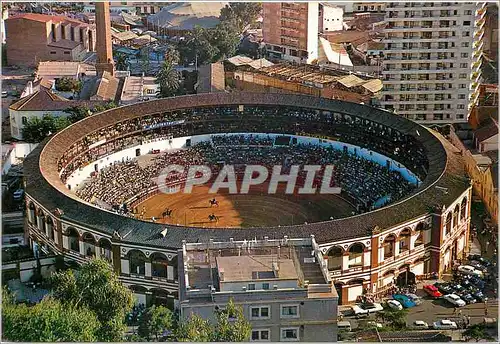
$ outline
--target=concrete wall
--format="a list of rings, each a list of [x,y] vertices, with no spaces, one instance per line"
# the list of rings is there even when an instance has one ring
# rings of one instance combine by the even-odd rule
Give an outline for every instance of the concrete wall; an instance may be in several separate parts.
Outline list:
[[[23,121],[24,116],[28,122],[33,117],[43,118],[44,115],[51,115],[55,117],[64,116],[69,116],[69,114],[65,112],[58,110],[33,111],[21,111],[9,109],[11,132],[12,137],[19,140],[23,140],[22,134],[22,130],[24,126]]]
[[[21,143],[14,143],[12,149],[9,153],[7,157],[3,162],[2,175],[6,174],[12,165],[17,164],[23,162],[19,159],[23,159],[39,144]]]

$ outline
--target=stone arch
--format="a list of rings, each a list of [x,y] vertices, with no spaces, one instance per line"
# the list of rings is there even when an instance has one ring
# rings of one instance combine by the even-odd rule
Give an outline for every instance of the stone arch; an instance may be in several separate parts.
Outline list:
[[[387,271],[382,275],[385,277],[391,275],[395,275],[396,272],[395,269],[391,269]]]
[[[80,251],[79,244],[80,235],[79,234],[77,230],[73,227],[68,227],[66,230],[66,235],[68,238],[68,248],[73,251],[78,252]]]
[[[43,232],[46,236],[47,235],[46,228],[47,228],[46,225],[45,217],[46,217],[42,209],[40,208],[39,207],[36,211],[37,227],[42,234]]]
[[[457,204],[454,209],[453,214],[453,219],[452,217],[453,225],[452,223],[453,230],[456,230],[458,226],[458,222],[459,218],[460,208],[458,204]]]
[[[89,257],[95,256],[96,243],[96,239],[95,238],[91,233],[87,232],[85,232],[82,236],[82,240],[84,248],[84,254]]]
[[[421,231],[425,230],[427,226],[425,222],[423,221],[422,221],[418,223],[415,228],[415,231]]]
[[[383,247],[384,259],[388,259],[389,258],[394,257],[395,253],[396,237],[396,235],[392,233],[385,237],[383,243]]]
[[[399,234],[398,238],[398,242],[399,252],[400,254],[409,250],[410,248],[411,233],[411,229],[407,227],[402,230]]]
[[[466,198],[465,196],[461,202],[460,211],[460,220],[463,221],[466,219],[467,210],[468,202],[467,196]]]
[[[416,239],[414,245],[415,248],[420,246],[424,244],[424,232],[420,231],[419,231]]]
[[[348,250],[349,256],[349,262],[348,264],[349,268],[357,266],[362,266],[363,264],[363,255],[365,247],[365,245],[361,243],[357,242],[350,246]]]
[[[127,254],[127,257],[129,261],[129,269],[131,274],[145,275],[145,267],[147,259],[145,255],[142,251],[136,249],[132,249],[134,250],[130,250]]]
[[[29,202],[28,207],[28,218],[29,222],[35,225],[36,227],[37,223],[36,208],[33,202]]]
[[[162,305],[172,310],[174,309],[174,297],[169,291],[164,289],[154,288],[155,289],[151,289],[152,297],[152,304],[157,305],[157,306]]]
[[[342,269],[342,265],[344,252],[345,252],[341,246],[331,246],[327,253],[328,265],[328,270],[332,270],[333,271]]]
[[[449,211],[446,217],[444,229],[443,236],[444,239],[450,232],[451,234],[452,217],[452,213],[453,212]]]
[[[147,302],[146,299],[146,295],[148,291],[146,287],[138,285],[129,285],[128,287],[132,292],[134,294],[135,304],[139,306],[142,305],[145,307]]]
[[[103,237],[98,240],[97,244],[98,248],[97,247],[100,257],[101,257],[109,261],[110,262],[112,262],[112,244],[110,240],[106,238]]]
[[[47,235],[49,239],[54,240],[54,222],[51,216],[46,216],[45,219]]]
[[[164,278],[168,278],[169,263],[168,259],[166,255],[160,252],[153,252],[150,257],[152,272],[152,276],[155,277]]]

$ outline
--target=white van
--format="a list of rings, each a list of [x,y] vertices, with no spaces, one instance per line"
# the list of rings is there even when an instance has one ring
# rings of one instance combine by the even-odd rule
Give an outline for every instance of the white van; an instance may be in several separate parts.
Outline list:
[[[342,331],[351,332],[352,330],[351,325],[349,321],[341,321],[337,322],[338,331]]]

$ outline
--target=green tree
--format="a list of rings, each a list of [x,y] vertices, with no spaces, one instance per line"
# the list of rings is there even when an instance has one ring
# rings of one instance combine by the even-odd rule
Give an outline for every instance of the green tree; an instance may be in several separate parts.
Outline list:
[[[204,342],[208,341],[215,342],[242,342],[249,341],[251,333],[251,326],[243,314],[242,306],[236,306],[231,298],[224,310],[218,311],[215,313],[216,322],[214,326],[209,321],[202,318],[196,314],[192,314],[189,319],[181,322],[176,333],[176,341],[183,341]]]
[[[77,308],[65,305],[58,301],[51,298],[45,298],[39,303],[31,307],[24,304],[15,304],[11,302],[5,303],[5,298],[2,309],[2,334],[4,340],[26,342],[77,342],[98,341],[97,333],[100,325],[95,314],[86,308],[82,307]]]
[[[241,2],[235,3],[233,2],[221,9],[220,17],[221,21],[227,21],[231,20],[236,22],[238,30],[238,33],[241,33],[247,25],[255,23],[258,17],[262,10],[262,4],[254,2]]]
[[[91,115],[92,113],[88,107],[84,106],[73,106],[63,111],[69,114],[68,119],[69,119],[71,123],[75,123]]]
[[[237,31],[236,26],[234,21],[223,21],[216,26],[211,32],[210,41],[213,46],[217,48],[217,52],[214,58],[216,61],[230,57],[235,55],[238,46],[240,42],[240,36]]]
[[[201,65],[213,62],[215,58],[219,53],[217,47],[212,44],[211,35],[211,30],[210,30],[197,26],[187,35],[186,39],[178,43],[177,48],[180,55],[180,59],[183,64],[187,64],[197,62],[198,65]]]
[[[45,115],[41,118],[35,117],[29,119],[27,123],[24,126],[22,130],[23,139],[27,142],[32,143],[37,143],[43,141],[47,137],[55,133],[71,124],[68,118],[62,117],[55,117],[51,115]]]
[[[174,68],[172,64],[166,59],[158,72],[156,76],[156,80],[160,87],[159,95],[162,97],[167,97],[174,96],[178,90],[180,86],[180,76],[178,72]]]
[[[72,78],[66,77],[62,77],[64,78],[57,78],[55,84],[56,90],[64,92],[69,92],[71,91],[76,93],[81,91],[82,83],[78,80],[76,80]]]
[[[102,259],[94,259],[82,265],[76,276],[71,270],[56,273],[52,276],[53,294],[55,298],[67,305],[75,307],[87,307],[96,314],[101,326],[98,332],[98,339],[101,341],[121,341],[126,328],[124,321],[126,313],[132,308],[133,301],[132,292],[121,283],[109,263]]]
[[[486,340],[490,340],[493,339],[486,331],[486,327],[484,323],[479,323],[481,324],[476,324],[472,325],[465,330],[462,335],[468,342],[469,340],[473,339],[477,342],[482,339]]]
[[[173,65],[178,64],[180,60],[180,55],[178,50],[171,46],[169,46],[166,51],[164,59],[167,61],[168,61]]]
[[[397,310],[388,307],[381,311],[377,313],[376,312],[376,316],[382,320],[386,325],[396,330],[400,330],[405,328],[406,326],[407,309]]]
[[[139,322],[138,333],[139,336],[150,340],[153,335],[157,342],[165,331],[172,331],[174,322],[173,313],[169,309],[162,306],[152,306],[142,315]]]
[[[120,71],[124,71],[129,69],[129,65],[128,56],[123,53],[117,52],[119,53],[115,53],[116,63],[116,69]]]

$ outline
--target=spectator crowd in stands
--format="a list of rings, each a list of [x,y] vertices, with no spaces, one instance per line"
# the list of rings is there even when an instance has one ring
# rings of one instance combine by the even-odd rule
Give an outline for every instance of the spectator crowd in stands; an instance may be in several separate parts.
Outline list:
[[[343,191],[357,206],[359,212],[364,212],[401,198],[412,192],[417,186],[407,181],[398,171],[391,171],[387,167],[326,145],[308,144],[300,144],[277,146],[273,144],[274,140],[270,136],[240,135],[215,135],[208,141],[201,142],[191,147],[156,154],[146,163],[141,166],[136,158],[114,163],[96,173],[76,191],[77,196],[88,202],[111,209],[128,209],[127,202],[136,195],[147,190],[156,190],[158,178],[164,168],[169,165],[177,164],[186,167],[183,174],[169,174],[164,183],[180,182],[186,180],[189,167],[193,165],[206,165],[211,167],[213,177],[217,174],[224,165],[233,165],[240,175],[244,172],[246,165],[259,165],[267,167],[270,175],[274,165],[282,166],[281,174],[287,174],[293,165],[303,166],[308,165],[334,165],[332,185],[341,187]],[[316,176],[313,186],[321,187],[323,168]],[[298,187],[303,184],[307,173],[300,168]]]

